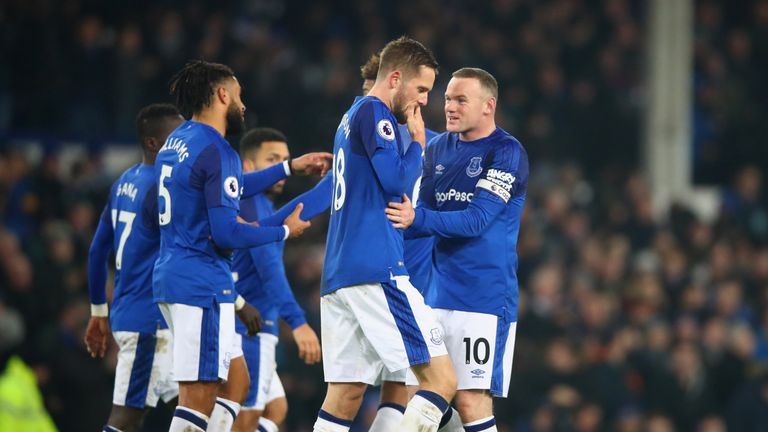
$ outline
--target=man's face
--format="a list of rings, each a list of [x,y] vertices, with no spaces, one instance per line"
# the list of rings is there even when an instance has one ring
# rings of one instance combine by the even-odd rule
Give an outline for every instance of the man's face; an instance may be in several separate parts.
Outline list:
[[[289,159],[290,155],[287,143],[280,141],[266,141],[261,144],[258,150],[251,155],[250,160],[253,164],[254,170],[260,170]],[[282,193],[286,181],[283,179],[272,186],[268,191],[276,196]]]
[[[161,147],[166,140],[168,136],[172,132],[182,124],[184,120],[182,116],[178,114],[178,116],[167,117],[163,122],[160,130],[157,137]]]
[[[450,80],[446,90],[445,97],[446,130],[450,132],[464,133],[478,127],[482,119],[487,100],[490,96],[481,86],[479,80],[472,78],[454,78]]]
[[[156,135],[149,137],[150,139],[145,141],[145,146],[150,153],[156,154],[165,142],[168,136],[172,132],[182,124],[184,120],[180,114],[176,116],[171,116],[165,117],[161,123]]]
[[[428,102],[428,94],[434,85],[435,77],[435,69],[425,66],[420,66],[415,74],[411,75],[404,74],[397,92],[393,100],[393,112],[399,124],[405,124],[407,119],[406,110],[410,107],[412,110],[414,104],[418,103],[423,108]]]
[[[362,92],[363,96],[367,95],[370,91],[375,83],[375,80],[366,79],[363,81],[362,88]]]
[[[241,133],[245,130],[245,119],[244,114],[246,109],[241,99],[241,87],[238,81],[234,78],[225,87],[230,96],[226,115],[227,133],[237,135]]]

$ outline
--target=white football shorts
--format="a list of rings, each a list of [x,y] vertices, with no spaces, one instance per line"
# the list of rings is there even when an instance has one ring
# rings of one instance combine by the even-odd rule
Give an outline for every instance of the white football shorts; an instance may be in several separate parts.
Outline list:
[[[352,286],[339,289],[321,298],[321,321],[324,374],[326,382],[356,382],[375,384],[385,369],[391,372],[399,371],[414,365],[429,363],[430,358],[447,354],[440,327],[432,309],[424,303],[422,295],[410,284],[408,276],[397,276],[387,282]]]
[[[175,381],[210,381],[227,380],[231,359],[244,355],[239,342],[235,337],[235,316],[233,303],[215,303],[213,307],[207,308],[175,303],[159,303],[160,309],[173,334],[172,376]]]
[[[457,390],[475,389],[488,390],[494,397],[507,397],[510,381],[517,322],[509,322],[500,317],[490,314],[441,309],[433,309],[444,331],[444,339],[446,348],[453,363],[457,378]],[[409,370],[406,374],[406,384],[411,385],[418,385],[415,375]]]

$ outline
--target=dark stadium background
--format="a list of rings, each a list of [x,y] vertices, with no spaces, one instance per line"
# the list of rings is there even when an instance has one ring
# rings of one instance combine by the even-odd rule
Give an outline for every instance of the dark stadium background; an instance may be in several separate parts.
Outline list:
[[[48,411],[61,431],[99,430],[109,412],[115,356],[93,361],[81,342],[89,314],[86,280],[87,249],[111,182],[121,170],[139,159],[132,122],[140,106],[168,100],[167,81],[190,58],[202,58],[232,65],[243,85],[249,126],[276,126],[288,135],[293,154],[330,148],[338,120],[360,89],[358,66],[393,37],[408,33],[433,49],[442,67],[427,112],[427,127],[442,131],[442,94],[451,72],[462,66],[478,66],[493,72],[500,82],[498,123],[520,139],[530,155],[532,177],[518,246],[521,308],[510,397],[495,404],[500,431],[655,431],[768,431],[768,212],[764,177],[768,156],[768,0],[692,1],[689,148],[680,168],[692,171],[691,187],[708,191],[710,213],[674,198],[658,204],[644,153],[645,120],[650,114],[648,77],[651,1],[609,0],[343,1],[335,0],[146,1],[4,0],[0,6],[0,312],[19,311],[27,328],[22,344],[0,343],[3,359],[16,352],[34,369]],[[324,393],[321,367],[303,367],[287,332],[278,351],[279,370],[289,398],[288,431],[310,431]],[[325,219],[318,219],[309,233],[286,247],[286,262],[296,295],[317,330]],[[361,425],[374,416],[377,397],[373,391],[361,410]],[[312,183],[290,178],[286,200]],[[151,416],[145,430],[163,430],[163,410]]]

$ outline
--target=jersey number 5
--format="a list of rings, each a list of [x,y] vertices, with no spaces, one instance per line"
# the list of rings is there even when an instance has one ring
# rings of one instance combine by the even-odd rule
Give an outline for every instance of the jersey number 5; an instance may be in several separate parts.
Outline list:
[[[172,173],[172,166],[167,165],[163,165],[161,169],[161,174],[158,187],[159,197],[163,198],[164,202],[164,209],[159,215],[159,225],[163,226],[169,224],[171,220],[171,197],[169,191],[165,186],[165,179],[170,177]]]
[[[344,177],[345,169],[345,156],[343,148],[340,148],[334,158],[333,175],[334,188],[333,201],[333,211],[339,211],[344,204],[346,196],[346,185]]]
[[[113,229],[117,230],[117,221],[125,224],[120,236],[119,243],[115,256],[115,266],[116,270],[120,270],[122,266],[122,258],[125,244],[131,233],[133,222],[136,216],[136,213],[125,211],[120,211],[119,215],[117,210],[113,208],[112,213]]]

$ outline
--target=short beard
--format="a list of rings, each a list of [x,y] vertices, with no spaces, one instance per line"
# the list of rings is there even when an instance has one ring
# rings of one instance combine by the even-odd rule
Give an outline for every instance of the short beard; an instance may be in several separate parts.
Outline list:
[[[404,92],[401,88],[395,95],[393,99],[393,105],[392,110],[398,124],[406,124],[407,122],[406,108],[404,100]]]
[[[240,110],[233,104],[229,106],[226,115],[226,120],[227,134],[238,135],[245,131],[245,123],[244,118]]]

